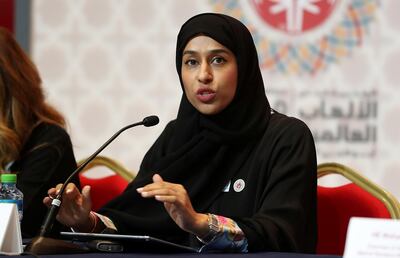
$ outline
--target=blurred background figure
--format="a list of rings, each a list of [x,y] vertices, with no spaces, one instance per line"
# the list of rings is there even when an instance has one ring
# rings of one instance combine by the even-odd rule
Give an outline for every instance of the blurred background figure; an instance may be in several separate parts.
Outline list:
[[[65,130],[65,119],[55,108],[46,103],[41,84],[41,79],[37,69],[33,63],[17,43],[11,33],[4,28],[0,28],[0,170],[9,173],[17,173],[17,187],[24,193],[24,210],[22,222],[22,229],[23,237],[30,237],[36,234],[41,224],[47,209],[42,203],[42,199],[47,195],[47,190],[56,183],[63,182],[76,167],[76,164],[69,135]],[[78,177],[72,180],[79,185]]]

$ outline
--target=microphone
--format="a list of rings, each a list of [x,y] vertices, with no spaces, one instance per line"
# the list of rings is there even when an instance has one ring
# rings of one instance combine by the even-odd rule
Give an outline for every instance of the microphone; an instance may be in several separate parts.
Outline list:
[[[145,117],[141,123],[146,127],[150,127],[158,124],[159,122],[159,118],[157,116],[153,115],[151,116]],[[133,126],[134,126],[136,125],[133,125],[129,126],[129,128]]]
[[[84,169],[88,163],[89,163],[105,148],[116,138],[123,132],[128,129],[136,126],[143,125],[146,127],[150,127],[159,124],[159,119],[157,116],[153,115],[144,118],[141,122],[134,123],[129,125],[122,128],[118,131],[97,150],[89,157],[74,171],[71,174],[65,181],[56,197],[52,201],[51,206],[48,211],[45,218],[40,230],[39,237],[33,239],[31,243],[27,248],[30,252],[37,254],[50,254],[57,250],[47,251],[49,250],[44,250],[40,247],[40,243],[46,242],[43,239],[49,235],[53,226],[56,216],[61,205],[61,201],[63,193],[67,185],[71,180],[74,176]],[[36,240],[40,238],[41,240]]]

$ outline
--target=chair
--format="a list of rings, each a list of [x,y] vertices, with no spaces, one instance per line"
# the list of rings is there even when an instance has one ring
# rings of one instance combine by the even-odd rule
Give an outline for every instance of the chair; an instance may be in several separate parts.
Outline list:
[[[133,173],[125,168],[125,167],[116,161],[108,157],[102,156],[97,156],[80,172],[79,176],[81,187],[88,185],[92,187],[91,188],[92,210],[97,211],[106,203],[123,192],[126,187],[135,177]],[[93,168],[98,166],[102,166],[107,168],[111,170],[114,174],[99,178],[92,178],[85,176],[86,172]],[[87,159],[84,159],[78,162],[78,166],[83,163]]]
[[[351,217],[391,218],[396,219],[400,219],[400,205],[394,196],[376,184],[364,177],[354,170],[344,165],[337,163],[323,163],[318,166],[318,178],[330,174],[339,174],[351,181],[351,183],[335,187],[330,187],[318,186],[317,190],[318,194],[318,237],[317,254],[326,254],[343,255],[344,248],[348,224]]]

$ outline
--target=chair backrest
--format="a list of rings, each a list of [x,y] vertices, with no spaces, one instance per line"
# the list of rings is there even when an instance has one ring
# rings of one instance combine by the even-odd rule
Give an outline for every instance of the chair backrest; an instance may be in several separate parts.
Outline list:
[[[328,174],[339,174],[351,181],[351,183],[336,187],[330,187],[318,186],[318,237],[317,254],[328,254],[343,255],[344,248],[348,224],[351,217],[367,217],[400,219],[400,205],[394,196],[356,171],[342,164],[336,163],[323,163],[318,166],[318,178]]]
[[[82,187],[86,185],[90,185],[91,189],[92,209],[96,211],[105,204],[109,201],[123,192],[126,187],[134,178],[134,173],[128,170],[122,165],[118,162],[108,157],[102,156],[97,156],[80,172],[79,176],[80,182]],[[113,172],[113,174],[98,178],[86,177],[86,172],[91,169],[98,166],[102,166],[107,168]],[[84,159],[80,161],[79,160],[78,165],[82,164],[86,159]]]

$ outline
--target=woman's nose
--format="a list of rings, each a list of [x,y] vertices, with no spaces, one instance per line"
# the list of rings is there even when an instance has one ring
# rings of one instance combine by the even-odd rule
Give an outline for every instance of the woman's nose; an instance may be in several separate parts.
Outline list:
[[[203,63],[200,67],[198,78],[199,81],[203,83],[210,83],[208,82],[212,81],[213,77],[210,65],[208,64]]]

